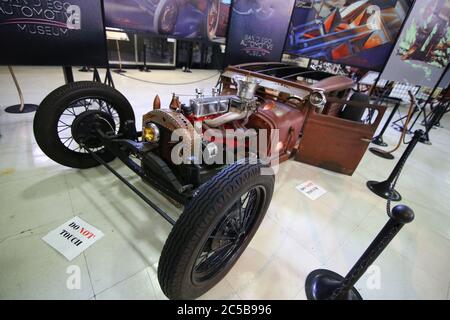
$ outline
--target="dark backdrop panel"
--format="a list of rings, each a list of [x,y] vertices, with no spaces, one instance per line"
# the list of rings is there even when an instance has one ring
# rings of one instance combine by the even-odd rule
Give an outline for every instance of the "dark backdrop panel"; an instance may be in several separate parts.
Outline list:
[[[297,0],[292,17],[291,24],[286,44],[286,53],[336,63],[344,64],[371,70],[381,71],[386,63],[413,0],[379,0],[359,1],[355,0],[337,1]]]
[[[282,56],[284,45],[295,0],[263,0],[259,1],[243,0],[235,0],[233,3],[228,37],[225,64],[229,65],[253,62],[280,61]]]
[[[230,8],[230,0],[104,0],[105,4],[105,21],[107,27],[133,31],[150,33],[184,39],[191,39],[209,41],[216,41],[223,42],[226,35]]]
[[[102,5],[101,0],[68,0],[63,2],[56,0],[35,0],[31,1],[1,0],[0,5],[0,39],[1,43],[0,58],[0,64],[11,65],[72,65],[107,66],[106,42],[103,22]]]
[[[448,22],[450,15],[450,0],[416,0],[413,8],[383,73],[380,78],[402,83],[427,87],[432,89],[437,84],[449,60],[448,49],[448,36],[450,33],[450,27]]]

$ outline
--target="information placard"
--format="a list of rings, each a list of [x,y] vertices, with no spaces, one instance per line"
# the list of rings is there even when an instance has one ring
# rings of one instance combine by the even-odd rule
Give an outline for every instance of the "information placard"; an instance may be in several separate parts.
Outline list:
[[[45,236],[42,239],[52,247],[63,255],[70,261],[72,260],[97,241],[101,239],[104,235],[101,231],[84,221],[78,217],[74,217],[62,225],[50,232]]]
[[[327,192],[327,191],[313,182],[309,180],[297,186],[296,189],[312,200],[316,200]]]

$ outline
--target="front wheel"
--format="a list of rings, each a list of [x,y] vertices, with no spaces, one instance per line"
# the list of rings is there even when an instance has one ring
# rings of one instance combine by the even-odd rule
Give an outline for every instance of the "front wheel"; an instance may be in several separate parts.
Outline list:
[[[108,162],[114,159],[114,155],[106,149],[96,135],[92,133],[91,128],[95,127],[107,132],[118,134],[122,133],[126,123],[135,120],[133,109],[127,99],[118,91],[104,84],[88,81],[80,81],[67,84],[55,90],[46,97],[38,108],[34,118],[33,128],[36,141],[43,152],[54,161],[65,166],[83,169],[100,165],[82,146],[88,147],[104,160]]]
[[[262,168],[264,167],[261,163],[251,164],[246,160],[229,166],[199,188],[173,228],[165,244],[159,261],[158,276],[159,282],[164,293],[171,299],[194,299],[205,293],[222,279],[233,266],[244,251],[253,237],[262,221],[270,203],[274,186],[274,175],[263,175]]]

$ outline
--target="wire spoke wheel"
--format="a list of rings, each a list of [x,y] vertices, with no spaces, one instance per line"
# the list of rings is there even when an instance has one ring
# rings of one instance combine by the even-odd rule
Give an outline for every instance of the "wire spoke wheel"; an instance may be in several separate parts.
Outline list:
[[[182,214],[172,230],[166,242],[159,262],[158,273],[159,282],[164,293],[171,299],[194,299],[205,293],[222,279],[233,266],[245,250],[253,237],[262,221],[270,203],[274,186],[274,175],[262,175],[262,167],[269,169],[259,162],[253,163],[248,159],[242,162],[233,164],[224,169],[198,189],[193,198],[186,206]]]
[[[97,111],[99,115],[104,115],[103,117],[99,116],[99,121],[102,122],[107,121],[109,130],[115,134],[119,133],[120,127],[120,118],[118,112],[110,103],[99,98],[89,98],[85,97],[70,104],[63,110],[58,120],[58,136],[62,144],[71,151],[81,153],[88,153],[85,149],[80,146],[80,141],[74,137],[74,132],[76,136],[76,126],[77,120],[88,112]],[[97,152],[103,149],[103,145],[96,147],[92,147],[93,152]]]
[[[99,164],[81,145],[85,145],[91,149],[106,162],[111,161],[116,157],[104,147],[98,134],[98,129],[107,134],[122,135],[127,122],[134,122],[135,118],[133,110],[127,99],[118,91],[104,84],[90,81],[81,81],[67,84],[53,91],[43,100],[36,113],[33,124],[34,135],[39,146],[48,157],[61,164],[70,167],[84,169],[98,166]]]
[[[245,240],[248,234],[258,210],[258,204],[262,203],[260,198],[264,196],[264,187],[258,186],[253,188],[236,201],[226,213],[222,220],[218,224],[215,230],[211,233],[203,247],[200,251],[193,269],[193,278],[194,282],[200,282],[208,280],[220,271],[229,262]]]

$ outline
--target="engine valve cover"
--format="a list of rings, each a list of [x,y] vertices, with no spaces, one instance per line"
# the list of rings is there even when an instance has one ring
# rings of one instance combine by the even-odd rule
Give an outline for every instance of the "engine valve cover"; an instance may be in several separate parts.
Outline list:
[[[203,117],[215,115],[219,115],[225,113],[229,111],[231,100],[240,100],[234,96],[219,96],[217,97],[202,97],[190,100],[190,106],[193,113],[193,116],[198,118]]]

